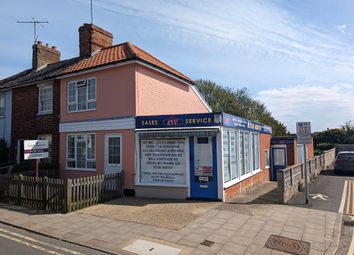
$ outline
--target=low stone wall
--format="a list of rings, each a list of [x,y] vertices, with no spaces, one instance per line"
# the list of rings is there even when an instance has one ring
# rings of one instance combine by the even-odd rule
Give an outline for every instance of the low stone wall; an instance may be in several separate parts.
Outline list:
[[[304,185],[304,163],[301,163],[291,166],[277,172],[278,186],[280,192],[279,203],[285,203],[291,199],[291,197],[299,191],[299,189],[302,189]],[[316,178],[323,170],[327,169],[332,166],[335,158],[335,149],[330,149],[332,150],[325,151],[324,154],[315,157],[311,159],[306,161],[308,173],[308,183],[310,183],[312,179]]]

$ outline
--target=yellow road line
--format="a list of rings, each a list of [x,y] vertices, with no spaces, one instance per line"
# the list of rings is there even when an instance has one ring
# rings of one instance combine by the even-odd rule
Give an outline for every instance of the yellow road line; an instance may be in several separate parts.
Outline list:
[[[351,208],[351,212],[350,210],[351,215],[354,215],[354,186],[352,183],[352,198],[351,203],[352,201],[351,206],[352,204]]]
[[[21,240],[10,236],[5,235],[0,233],[0,236],[5,238],[22,244],[29,247],[45,252],[50,254],[57,255],[64,255],[64,254],[56,252],[57,251],[50,250],[46,248],[38,246],[39,245],[32,244],[28,242],[24,241]]]
[[[353,229],[352,238],[350,246],[348,250],[348,251],[347,255],[353,255],[354,251],[354,227]]]
[[[351,193],[352,181],[350,181],[348,186],[347,193],[346,208],[345,213],[348,214],[349,214],[350,203],[351,197]]]
[[[51,244],[34,239],[30,237],[26,236],[13,232],[3,229],[0,228],[0,231],[23,239],[29,241],[33,243],[44,245],[64,252],[69,253],[76,255],[85,255],[82,253],[78,252],[62,247],[61,247]]]
[[[341,200],[340,206],[338,211],[339,213],[343,213],[346,201],[347,194],[348,180],[346,180],[344,184]]]

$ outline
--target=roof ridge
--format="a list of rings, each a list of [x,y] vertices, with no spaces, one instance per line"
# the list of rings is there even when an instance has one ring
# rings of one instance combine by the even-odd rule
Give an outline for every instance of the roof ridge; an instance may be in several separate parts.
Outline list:
[[[166,63],[155,57],[138,46],[135,45],[129,42],[132,45],[140,50],[154,59],[160,63],[164,65],[165,65],[173,70],[181,76],[190,79],[190,78],[174,68]]]
[[[136,50],[135,49],[136,46],[132,43],[131,42],[127,42],[125,43],[129,52],[133,57],[137,57],[137,55],[138,55]]]

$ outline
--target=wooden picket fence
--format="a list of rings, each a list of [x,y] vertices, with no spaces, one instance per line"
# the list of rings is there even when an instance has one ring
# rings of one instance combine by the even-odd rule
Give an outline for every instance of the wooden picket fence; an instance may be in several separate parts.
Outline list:
[[[118,174],[100,175],[96,176],[72,179],[51,178],[16,175],[0,175],[0,201],[14,205],[17,205],[34,209],[66,213],[87,207],[99,203],[123,196],[123,173],[116,173]]]

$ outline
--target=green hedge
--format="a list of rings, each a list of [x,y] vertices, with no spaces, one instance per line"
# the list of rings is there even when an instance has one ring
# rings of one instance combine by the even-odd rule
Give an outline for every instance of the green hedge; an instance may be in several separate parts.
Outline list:
[[[29,160],[31,161],[26,161],[15,165],[12,170],[12,173],[15,173],[27,171],[34,171],[35,169],[35,160]],[[54,162],[39,162],[39,169],[44,169],[42,170],[51,169],[58,169],[58,163]]]

